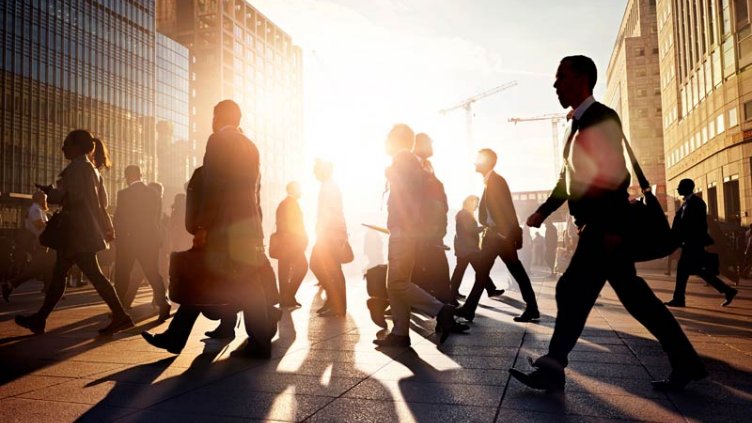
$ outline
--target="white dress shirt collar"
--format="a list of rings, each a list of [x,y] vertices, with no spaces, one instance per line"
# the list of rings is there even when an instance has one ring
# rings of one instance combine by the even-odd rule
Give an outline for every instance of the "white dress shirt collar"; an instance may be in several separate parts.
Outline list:
[[[574,111],[574,118],[578,120],[579,121],[582,117],[586,111],[595,101],[594,97],[591,95],[584,100]]]

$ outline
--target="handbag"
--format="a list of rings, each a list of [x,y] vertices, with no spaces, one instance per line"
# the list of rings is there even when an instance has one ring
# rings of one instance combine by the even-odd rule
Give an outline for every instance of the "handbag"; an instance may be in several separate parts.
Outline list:
[[[636,262],[641,262],[654,260],[668,256],[678,247],[672,235],[670,225],[665,213],[656,197],[652,192],[651,187],[641,168],[625,135],[622,132],[622,139],[632,165],[633,170],[638,180],[643,196],[639,199],[630,203],[629,212],[630,226],[628,245],[632,259]]]
[[[66,211],[60,210],[55,212],[46,224],[44,229],[39,236],[39,241],[41,245],[59,251],[64,250],[66,247],[69,239],[68,230],[68,214]]]
[[[269,242],[269,256],[274,259],[280,259],[281,255],[284,250],[283,239],[283,235],[277,232],[271,234]]]
[[[340,264],[346,264],[352,262],[354,259],[354,254],[352,249],[347,238],[346,238],[338,245],[336,253],[336,257]]]

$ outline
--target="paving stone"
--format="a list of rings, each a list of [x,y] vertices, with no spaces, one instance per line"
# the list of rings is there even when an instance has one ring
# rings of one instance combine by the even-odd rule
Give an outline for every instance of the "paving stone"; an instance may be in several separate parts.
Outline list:
[[[386,401],[375,401],[359,399],[341,398],[336,400],[323,409],[317,412],[309,421],[318,423],[323,422],[378,423],[398,421],[403,422],[440,422],[444,423],[459,422],[475,423],[492,422],[496,411],[496,407],[474,407]]]
[[[408,380],[392,381],[378,381],[371,378],[362,382],[346,393],[343,397],[385,401],[400,401],[416,403],[444,404],[455,405],[464,405],[484,407],[498,407],[503,393],[503,387],[499,386],[440,383],[425,383]]]
[[[3,422],[14,423],[66,422],[92,422],[113,421],[136,410],[100,405],[93,406],[86,404],[79,404],[55,401],[42,401],[19,398],[5,398],[0,401],[0,414]]]

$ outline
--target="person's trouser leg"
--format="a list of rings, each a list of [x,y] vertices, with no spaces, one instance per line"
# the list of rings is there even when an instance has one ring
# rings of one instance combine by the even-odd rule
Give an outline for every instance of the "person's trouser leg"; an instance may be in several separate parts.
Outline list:
[[[45,295],[43,303],[36,315],[46,320],[64,294],[66,286],[66,277],[68,272],[75,262],[72,258],[66,257],[59,253],[57,253],[56,261],[54,265],[52,278]]]
[[[169,324],[168,329],[161,335],[168,338],[170,343],[172,343],[180,349],[184,347],[189,337],[193,327],[200,313],[200,309],[192,306],[180,305],[174,315]]]
[[[409,330],[411,307],[430,316],[436,316],[444,305],[429,294],[411,282],[411,274],[415,263],[416,243],[415,238],[391,235],[389,239],[388,255],[387,286],[394,327],[391,333],[401,336],[408,336]]]
[[[278,259],[278,285],[282,304],[286,304],[291,299],[290,288],[291,262],[290,254],[286,254]]]
[[[117,245],[116,249],[115,270],[115,287],[118,298],[121,298],[123,302],[123,306],[127,307],[131,306],[132,298],[129,302],[129,291],[132,289],[136,291],[138,290],[138,286],[134,287],[131,286],[131,275],[136,256],[130,247],[121,243],[121,245]]]
[[[457,257],[457,263],[454,269],[450,281],[452,299],[458,297],[460,286],[467,268],[470,263],[470,259],[468,255],[467,257]]]
[[[327,296],[331,290],[333,301],[330,301],[330,307],[339,314],[344,315],[346,312],[347,307],[346,290],[346,281],[343,273],[341,264],[337,262],[335,258],[332,256],[330,275],[330,283],[331,287],[330,291],[327,291]]]
[[[636,275],[634,264],[629,262],[622,262],[621,264],[613,263],[610,269],[608,279],[617,296],[627,311],[651,333],[660,343],[667,355],[673,369],[678,371],[693,372],[704,367],[698,355],[673,315],[663,303],[658,299],[645,280]]]
[[[147,280],[151,286],[153,291],[153,298],[157,301],[157,305],[164,305],[167,301],[166,291],[164,281],[160,273],[159,264],[159,249],[154,249],[148,248],[138,253],[137,259],[141,266],[144,274]]]
[[[475,277],[474,284],[463,305],[464,309],[474,312],[479,302],[484,290],[488,291],[488,284],[492,284],[490,276],[491,270],[498,255],[498,244],[494,238],[486,235],[483,239],[481,251],[477,253],[472,262],[475,272]]]
[[[519,259],[514,246],[508,245],[502,246],[501,258],[507,267],[510,273],[518,284],[522,298],[526,305],[527,309],[532,310],[538,310],[538,307],[534,291],[528,275],[522,263]]]
[[[684,303],[685,301],[686,288],[690,274],[689,275],[689,270],[693,265],[683,250],[677,265],[675,290],[673,296],[673,300],[677,302]]]
[[[728,294],[729,292],[733,292],[733,288],[732,288],[721,280],[721,279],[714,275],[709,273],[701,272],[698,276],[701,278],[714,288],[720,293],[724,294]]]
[[[305,256],[305,251],[300,250],[293,255],[290,266],[289,283],[289,291],[290,299],[295,300],[295,296],[307,273],[308,269],[308,263]]]
[[[268,300],[268,296],[265,292],[264,285],[260,277],[261,273],[260,268],[249,268],[250,290],[247,283],[241,300],[242,302],[242,309],[246,331],[252,343],[262,348],[271,348],[271,341],[275,332],[274,327],[277,321],[272,318],[270,313],[272,306]],[[268,262],[262,265],[270,265]]]
[[[446,252],[441,248],[433,246],[428,256],[431,261],[431,266],[428,267],[429,271],[428,273],[432,279],[434,295],[438,300],[444,303],[449,303],[455,298],[451,293],[450,273],[448,260],[446,256]]]
[[[552,358],[564,367],[568,366],[568,355],[574,347],[584,328],[589,314],[606,280],[606,275],[603,267],[609,265],[604,262],[606,255],[604,251],[602,235],[584,233],[580,239],[569,266],[559,280],[556,287],[556,296],[557,312],[554,330],[549,346],[548,357]]]
[[[109,307],[113,314],[113,319],[119,316],[127,315],[114,288],[107,278],[103,275],[99,266],[95,253],[82,253],[75,256],[75,262],[94,287],[100,296]]]

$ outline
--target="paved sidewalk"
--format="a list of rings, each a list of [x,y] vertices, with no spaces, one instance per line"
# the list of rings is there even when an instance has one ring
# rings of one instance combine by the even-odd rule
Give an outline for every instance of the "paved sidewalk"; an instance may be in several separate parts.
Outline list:
[[[365,283],[355,277],[348,281],[349,317],[342,319],[315,317],[315,311],[321,304],[320,294],[308,279],[298,295],[305,307],[284,314],[274,346],[274,359],[269,362],[235,359],[228,356],[245,339],[243,329],[237,329],[238,338],[229,344],[205,339],[203,333],[216,324],[200,317],[186,350],[178,357],[151,347],[139,337],[140,330],[162,331],[166,325],[155,325],[150,292],[142,288],[133,312],[139,327],[111,338],[96,337],[96,329],[107,323],[106,308],[92,290],[71,291],[50,318],[45,336],[30,336],[12,323],[13,314],[35,310],[42,300],[36,285],[13,294],[10,304],[0,304],[0,422],[87,421],[233,422],[251,420],[373,422],[406,421],[432,422],[589,421],[637,420],[663,422],[686,421],[749,421],[752,411],[752,295],[749,281],[742,283],[739,296],[730,308],[720,308],[721,296],[698,280],[690,281],[688,307],[674,312],[708,366],[712,377],[676,395],[653,392],[649,380],[666,376],[669,367],[658,343],[622,309],[609,287],[605,289],[571,358],[565,394],[551,395],[529,390],[509,377],[509,366],[526,367],[527,357],[544,353],[555,320],[554,281],[534,278],[543,315],[540,324],[517,324],[510,319],[520,311],[520,294],[512,293],[500,301],[484,299],[469,335],[451,336],[445,345],[437,348],[433,322],[415,318],[412,349],[377,352],[371,342],[379,329],[371,323],[365,308]],[[648,279],[660,298],[670,298],[674,282],[660,275]]]

